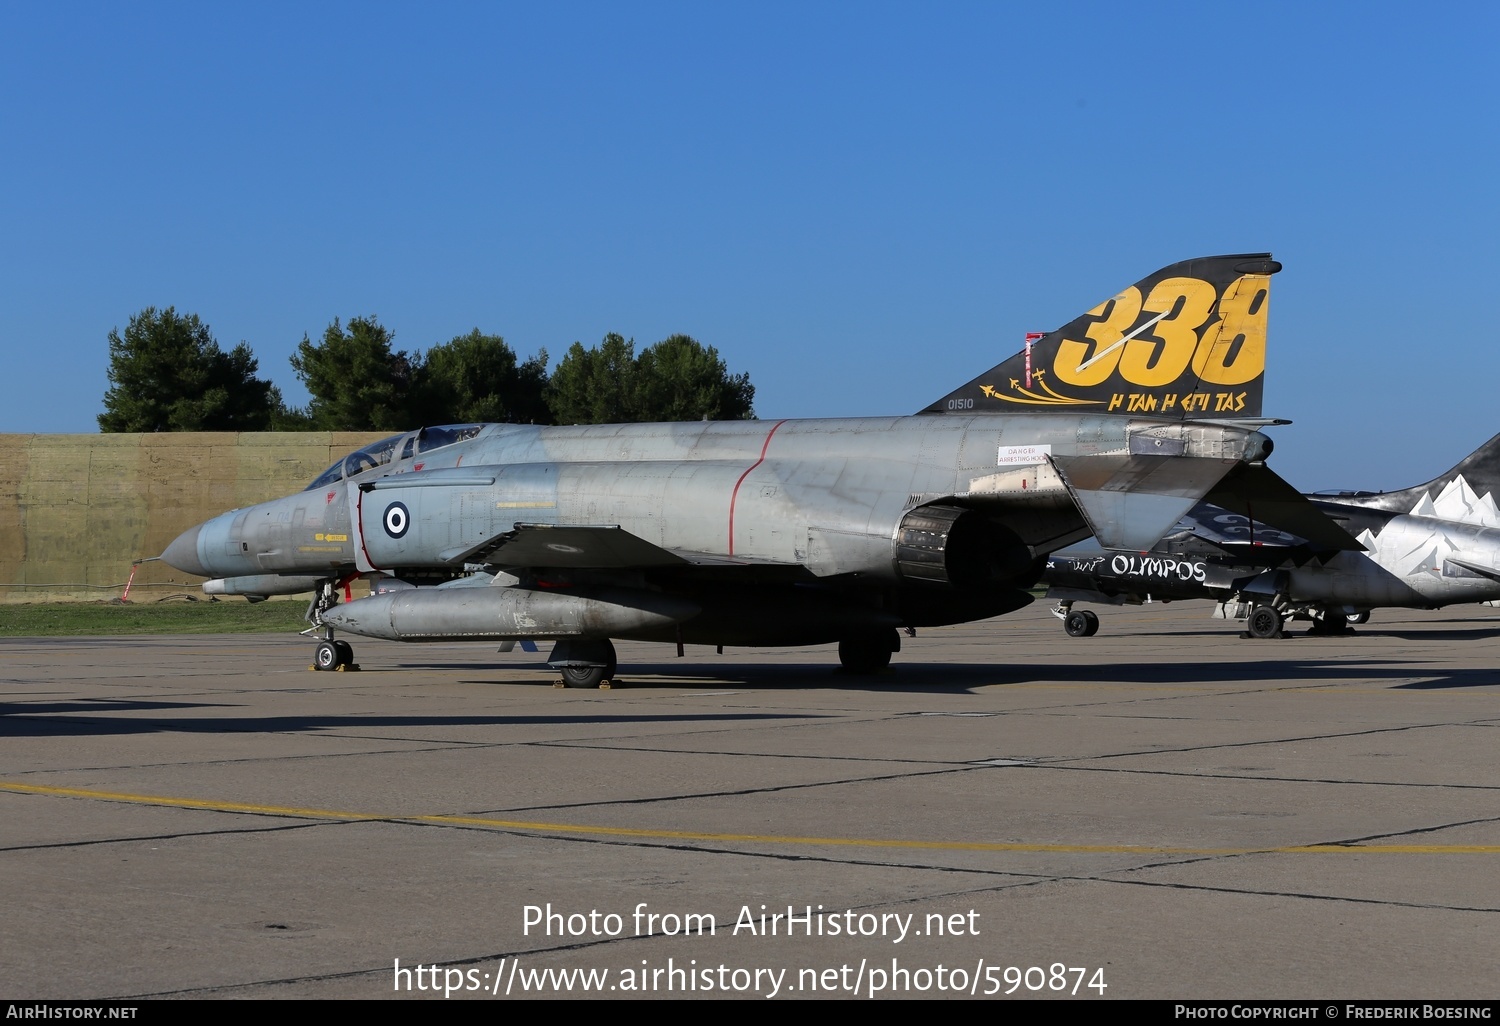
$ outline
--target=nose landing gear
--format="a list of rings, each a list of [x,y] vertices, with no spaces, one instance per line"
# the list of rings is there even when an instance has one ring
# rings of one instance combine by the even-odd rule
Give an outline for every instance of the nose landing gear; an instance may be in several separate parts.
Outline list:
[[[322,638],[315,647],[314,658],[311,668],[316,671],[356,671],[361,668],[354,661],[352,646],[347,642],[335,639],[333,629],[321,623],[322,614],[338,603],[338,588],[342,582],[327,580],[321,583],[315,597],[309,607],[305,617],[314,625],[303,634],[313,634],[321,632]]]

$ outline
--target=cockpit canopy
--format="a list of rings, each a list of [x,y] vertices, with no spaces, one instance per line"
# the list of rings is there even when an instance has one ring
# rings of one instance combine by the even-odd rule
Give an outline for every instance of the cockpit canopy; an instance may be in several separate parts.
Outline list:
[[[361,448],[336,462],[316,478],[305,490],[313,490],[323,488],[372,469],[475,437],[485,424],[462,424],[429,427],[388,437]]]

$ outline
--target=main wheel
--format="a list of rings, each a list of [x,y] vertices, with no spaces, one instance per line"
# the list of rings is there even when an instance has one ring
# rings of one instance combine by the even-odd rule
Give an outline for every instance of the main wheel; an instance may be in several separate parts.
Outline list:
[[[1347,614],[1346,619],[1347,623],[1351,625],[1361,625],[1367,623],[1370,619],[1371,613],[1367,610],[1363,610],[1355,613]]]
[[[899,650],[899,636],[894,629],[879,629],[845,637],[839,644],[839,656],[842,667],[848,672],[861,675],[877,673],[889,666],[893,652]]]
[[[318,643],[315,649],[314,668],[319,671],[334,671],[341,665],[341,655],[335,642],[325,640]]]
[[[613,667],[601,666],[565,666],[560,668],[565,688],[596,688],[613,674]]]
[[[554,666],[561,673],[564,686],[568,688],[597,688],[605,681],[613,678],[617,666],[614,645],[607,639],[560,642],[553,656]]]
[[[1258,605],[1252,611],[1249,617],[1247,626],[1249,634],[1254,638],[1265,639],[1275,638],[1280,636],[1283,624],[1283,616],[1278,610],[1271,606],[1265,605]]]
[[[1073,611],[1068,614],[1064,620],[1064,629],[1069,636],[1077,638],[1090,636],[1089,621],[1085,611]],[[1096,623],[1095,629],[1097,629],[1097,617],[1095,617]]]

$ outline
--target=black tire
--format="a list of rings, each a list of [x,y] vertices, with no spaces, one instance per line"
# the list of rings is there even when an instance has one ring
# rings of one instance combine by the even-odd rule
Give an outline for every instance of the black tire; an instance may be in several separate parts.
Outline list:
[[[1371,614],[1369,610],[1364,610],[1355,613],[1347,614],[1346,621],[1349,625],[1362,625],[1369,622]]]
[[[560,660],[552,665],[561,673],[564,686],[570,688],[597,688],[606,680],[612,680],[617,668],[615,648],[609,639],[594,639],[559,642],[553,658]]]
[[[889,666],[893,652],[899,650],[899,637],[894,628],[864,632],[847,637],[839,642],[839,656],[842,667],[849,673],[865,675],[878,673]]]
[[[341,664],[341,655],[335,642],[325,640],[318,643],[316,647],[313,666],[317,671],[335,671]]]
[[[1248,632],[1252,637],[1260,639],[1269,639],[1281,636],[1282,628],[1284,621],[1282,614],[1273,607],[1265,605],[1258,605],[1252,610],[1247,623]]]
[[[339,654],[340,660],[340,665],[347,667],[353,665],[353,653],[352,646],[347,641],[337,640],[334,644]]]
[[[1064,620],[1064,630],[1071,637],[1079,638],[1089,636],[1089,622],[1085,611],[1075,611],[1067,614]]]
[[[1087,621],[1087,629],[1084,636],[1091,637],[1097,634],[1100,626],[1100,620],[1096,613],[1090,610],[1086,610],[1081,613]]]
[[[563,666],[560,670],[565,688],[571,688],[590,689],[599,687],[601,683],[612,675],[614,668],[603,666]]]

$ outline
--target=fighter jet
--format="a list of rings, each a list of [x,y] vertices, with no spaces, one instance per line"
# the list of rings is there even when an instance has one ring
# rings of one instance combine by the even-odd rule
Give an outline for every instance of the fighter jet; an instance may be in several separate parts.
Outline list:
[[[569,686],[595,687],[616,673],[614,639],[745,646],[837,643],[844,668],[861,674],[886,668],[904,630],[989,618],[1029,604],[1047,553],[1092,534],[1113,547],[1148,549],[1199,500],[1266,501],[1281,525],[1336,548],[1359,547],[1263,464],[1272,447],[1260,415],[1270,278],[1281,266],[1264,253],[1185,260],[1148,276],[924,409],[907,417],[573,426],[467,425],[426,428],[382,440],[336,463],[299,494],[225,514],[181,534],[162,558],[187,573],[225,580],[223,589],[267,593],[270,575],[322,578],[309,617],[319,635],[314,668],[336,670],[352,664],[352,648],[336,634],[414,641],[555,642],[549,661]],[[352,581],[362,576],[384,578],[383,593],[352,600]]]
[[[1318,493],[1308,496],[1323,513],[1358,537],[1365,552],[1326,549],[1306,539],[1256,522],[1248,515],[1204,504],[1197,507],[1151,552],[1110,551],[1094,546],[1066,550],[1049,558],[1043,580],[1069,635],[1090,636],[1099,630],[1097,614],[1072,608],[1075,602],[1138,603],[1146,600],[1213,599],[1217,617],[1247,620],[1247,636],[1258,638],[1282,637],[1287,620],[1311,620],[1313,633],[1341,633],[1368,619],[1372,609],[1390,607],[1433,609],[1457,603],[1500,602],[1500,512],[1494,496],[1500,489],[1500,435],[1496,435],[1440,477],[1414,487],[1386,493],[1362,492]]]

